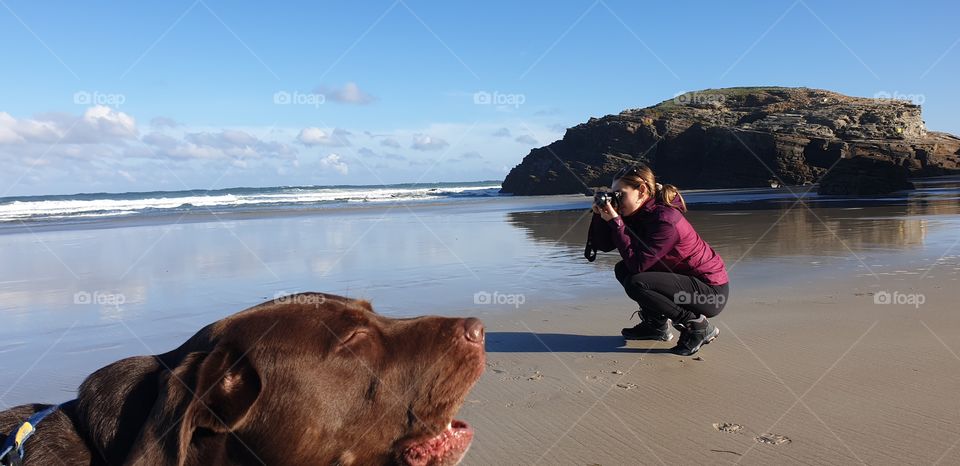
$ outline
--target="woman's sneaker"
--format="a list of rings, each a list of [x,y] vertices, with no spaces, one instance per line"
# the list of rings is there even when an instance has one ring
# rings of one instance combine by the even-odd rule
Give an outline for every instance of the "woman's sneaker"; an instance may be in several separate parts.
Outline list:
[[[702,346],[711,342],[719,336],[719,329],[704,318],[702,321],[689,321],[683,324],[675,324],[681,333],[676,346],[671,351],[676,354],[683,356],[690,356],[698,352]]]
[[[665,320],[659,322],[654,320],[644,320],[632,328],[624,328],[620,331],[626,340],[649,340],[670,341],[674,335],[670,332],[668,322]]]

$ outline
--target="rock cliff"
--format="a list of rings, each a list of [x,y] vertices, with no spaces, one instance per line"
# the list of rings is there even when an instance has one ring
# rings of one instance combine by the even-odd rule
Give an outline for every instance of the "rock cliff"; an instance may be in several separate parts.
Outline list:
[[[586,193],[597,187],[610,185],[613,173],[627,162],[642,161],[654,168],[659,180],[685,188],[720,188],[769,186],[773,184],[799,185],[817,183],[830,170],[820,189],[828,194],[873,194],[908,188],[906,178],[948,174],[960,171],[960,137],[926,130],[919,105],[901,100],[852,97],[829,91],[805,88],[753,87],[713,89],[687,93],[647,108],[625,110],[619,114],[595,118],[567,130],[563,138],[544,147],[534,149],[505,177],[501,192],[522,195]]]

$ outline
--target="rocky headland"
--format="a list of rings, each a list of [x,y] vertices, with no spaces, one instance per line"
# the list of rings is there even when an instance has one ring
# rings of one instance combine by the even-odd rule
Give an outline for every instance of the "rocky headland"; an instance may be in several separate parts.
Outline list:
[[[950,134],[926,130],[920,106],[905,100],[853,97],[819,89],[772,87],[710,89],[686,93],[647,108],[623,110],[620,114],[595,118],[566,130],[563,139],[533,150],[504,179],[501,192],[519,195],[590,193],[593,188],[609,186],[617,169],[627,163],[642,161],[654,168],[659,180],[685,188],[728,188],[817,184],[820,194],[878,194],[911,188],[908,178],[944,175],[960,172],[960,138]]]

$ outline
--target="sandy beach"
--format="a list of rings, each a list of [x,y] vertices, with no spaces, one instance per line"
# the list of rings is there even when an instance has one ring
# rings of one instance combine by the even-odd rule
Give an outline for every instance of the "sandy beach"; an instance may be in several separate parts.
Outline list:
[[[475,425],[479,435],[466,464],[951,464],[960,460],[956,445],[960,436],[960,408],[954,398],[960,378],[960,360],[958,356],[960,319],[953,310],[960,260],[956,256],[944,261],[921,283],[914,274],[881,279],[805,280],[798,284],[734,289],[730,306],[717,320],[722,336],[691,359],[666,353],[669,343],[625,342],[617,334],[620,327],[628,325],[629,302],[615,294],[543,309],[530,309],[511,316],[483,316],[488,326],[488,368],[461,414]],[[917,307],[906,304],[875,305],[874,295],[885,290],[912,293],[922,290],[927,302]]]
[[[913,194],[873,200],[812,197],[801,203],[787,190],[752,190],[691,193],[690,221],[726,260],[731,276],[731,301],[716,320],[721,337],[692,358],[669,354],[670,343],[626,342],[618,334],[636,308],[613,278],[616,253],[603,254],[592,264],[582,258],[588,200],[581,196],[482,199],[408,207],[402,204],[335,211],[122,221],[3,229],[0,241],[5,264],[0,279],[0,311],[4,325],[0,350],[8,380],[0,394],[3,408],[27,402],[59,402],[70,398],[85,375],[108,363],[130,355],[158,353],[174,347],[207,323],[282,293],[313,290],[369,299],[381,313],[397,317],[427,314],[478,316],[487,326],[487,369],[457,417],[473,424],[477,436],[464,464],[952,464],[960,461],[960,405],[953,396],[960,385],[960,317],[955,311],[960,267],[960,208],[954,179],[925,185]]]

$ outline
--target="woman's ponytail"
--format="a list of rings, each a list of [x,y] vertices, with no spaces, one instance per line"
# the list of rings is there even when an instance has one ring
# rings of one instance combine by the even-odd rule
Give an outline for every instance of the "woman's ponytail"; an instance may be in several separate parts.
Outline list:
[[[678,188],[671,184],[667,184],[663,185],[659,183],[656,183],[656,192],[655,197],[657,202],[674,207],[683,212],[687,212],[687,207],[684,199]],[[674,205],[675,199],[679,199],[679,205]]]

